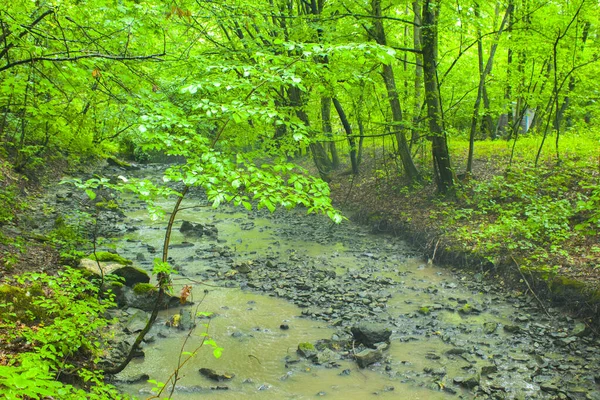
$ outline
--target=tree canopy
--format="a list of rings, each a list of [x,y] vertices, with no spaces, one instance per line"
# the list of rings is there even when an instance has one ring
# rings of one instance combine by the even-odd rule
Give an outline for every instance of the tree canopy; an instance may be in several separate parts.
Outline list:
[[[593,80],[598,72],[598,4],[594,2],[545,2],[529,0],[486,3],[355,1],[188,1],[174,2],[97,1],[11,2],[1,11],[0,78],[0,134],[5,154],[19,171],[29,170],[52,154],[80,158],[119,150],[141,158],[151,148],[196,159],[206,179],[234,165],[253,165],[256,159],[282,160],[309,152],[324,180],[339,163],[336,145],[354,157],[353,172],[358,174],[357,138],[390,134],[402,165],[400,172],[413,181],[432,175],[443,193],[452,188],[456,174],[472,170],[472,156],[467,166],[454,165],[446,144],[449,138],[470,136],[472,149],[477,138],[518,139],[520,134],[536,132],[545,140],[552,135],[555,142],[555,158],[560,159],[560,138],[590,124],[598,114],[597,93]],[[416,146],[431,148],[431,161],[417,167],[413,159]],[[232,176],[228,184],[240,187],[249,183]],[[339,119],[331,117],[331,99]]]

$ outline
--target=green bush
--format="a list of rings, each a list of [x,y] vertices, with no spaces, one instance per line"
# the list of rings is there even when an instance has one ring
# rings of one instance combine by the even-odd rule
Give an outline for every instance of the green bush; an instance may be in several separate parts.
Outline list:
[[[24,209],[24,203],[20,203],[18,197],[18,190],[15,184],[4,186],[0,185],[0,226],[10,222],[13,220],[15,212]]]
[[[26,274],[15,278],[8,283],[19,289],[11,291],[4,290],[5,297],[0,305],[0,341],[9,345],[13,343],[24,343],[20,352],[9,356],[7,365],[0,366],[0,397],[9,399],[46,398],[69,399],[110,399],[123,398],[115,388],[103,382],[103,375],[95,366],[102,351],[103,338],[101,331],[110,322],[103,317],[108,308],[114,306],[111,297],[101,299],[99,289],[83,278],[82,272],[72,269],[67,269],[54,276],[36,273]],[[70,376],[79,381],[78,387],[59,381],[59,376]],[[26,305],[28,310],[20,309]]]
[[[525,266],[544,263],[550,271],[555,267],[547,262],[553,259],[569,260],[570,255],[565,247],[585,231],[590,232],[598,227],[600,198],[600,190],[586,189],[587,178],[585,169],[572,165],[564,165],[558,168],[543,167],[533,168],[523,166],[514,168],[503,176],[498,176],[482,181],[472,181],[461,195],[461,201],[456,203],[444,203],[434,218],[441,219],[448,232],[467,249],[485,257],[493,262],[498,259],[513,255],[520,259]],[[577,225],[576,220],[584,221]]]

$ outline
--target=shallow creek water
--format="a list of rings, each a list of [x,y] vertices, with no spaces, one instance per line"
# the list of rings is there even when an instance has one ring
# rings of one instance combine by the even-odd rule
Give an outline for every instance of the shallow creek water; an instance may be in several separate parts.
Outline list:
[[[473,374],[484,391],[479,391],[479,398],[537,398],[560,398],[560,389],[567,395],[567,382],[583,396],[566,398],[596,398],[598,386],[594,381],[598,358],[593,339],[578,339],[560,348],[554,341],[569,337],[575,321],[562,321],[562,325],[538,313],[531,300],[496,294],[493,287],[429,264],[418,256],[401,240],[387,235],[373,235],[364,228],[348,222],[332,228],[326,219],[297,212],[268,214],[263,212],[249,214],[241,209],[198,207],[181,210],[171,239],[170,260],[182,273],[175,277],[176,290],[185,284],[193,285],[192,310],[215,313],[211,319],[201,320],[183,350],[194,351],[207,322],[209,335],[224,349],[222,356],[216,360],[206,346],[182,368],[173,398],[178,399],[302,399],[323,396],[330,399],[366,399],[371,398],[422,399],[473,398],[477,395],[460,382]],[[285,357],[295,360],[298,344],[341,335],[361,320],[384,322],[392,328],[391,344],[383,362],[362,370],[351,360],[338,360],[338,368],[329,368],[304,361],[286,365]],[[123,380],[143,373],[158,381],[165,381],[176,368],[187,333],[163,326],[179,309],[162,311],[152,334],[155,340],[144,345],[145,358],[134,360],[120,376]],[[116,242],[116,250],[122,255],[137,261],[137,265],[150,271],[152,258],[160,254],[166,223],[150,220],[143,204],[133,202],[125,208],[130,232]],[[342,302],[366,304],[368,313],[361,314],[365,309],[332,305],[331,310],[321,313],[325,303],[281,292],[289,286],[277,284],[306,269],[334,272],[337,280],[330,280],[331,289],[347,281],[350,288],[338,295]],[[178,230],[182,220],[216,225],[219,239],[185,237]],[[141,398],[151,397],[150,383],[121,384],[123,391]],[[220,383],[212,382],[198,373],[200,367],[236,375],[232,380]],[[232,264],[249,261],[249,269],[258,271],[226,278]],[[203,204],[200,196],[186,200],[184,206]],[[266,259],[275,265],[269,272],[258,268]],[[490,374],[482,375],[482,367],[496,367]],[[311,296],[322,296],[328,290],[312,291]],[[519,333],[501,329],[518,325]],[[367,284],[377,276],[383,284]],[[289,324],[289,329],[281,331],[280,324]],[[229,390],[213,390],[225,384]],[[354,281],[364,283],[352,287]]]

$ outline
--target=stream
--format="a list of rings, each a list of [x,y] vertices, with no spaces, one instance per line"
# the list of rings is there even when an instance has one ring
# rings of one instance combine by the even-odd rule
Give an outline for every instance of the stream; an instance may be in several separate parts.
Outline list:
[[[399,238],[370,232],[368,228],[347,222],[335,227],[323,216],[308,215],[302,210],[269,212],[224,206],[214,209],[207,205],[202,193],[191,192],[176,220],[169,253],[171,263],[180,273],[173,278],[176,292],[184,285],[192,285],[192,311],[213,313],[210,317],[200,316],[190,338],[187,331],[166,326],[180,308],[162,311],[143,348],[144,357],[134,359],[116,379],[121,390],[142,399],[152,396],[151,385],[144,380],[133,384],[142,373],[162,383],[175,371],[184,351],[193,352],[201,342],[204,331],[223,349],[221,358],[213,358],[212,349],[205,344],[180,370],[173,399],[301,399],[319,397],[334,399],[449,399],[453,398],[526,399],[600,399],[600,343],[583,323],[550,308],[551,318],[541,311],[533,297],[505,291],[482,274],[431,265]],[[151,272],[153,258],[160,256],[167,220],[151,220],[143,203],[125,196],[120,202],[126,218],[118,223],[123,234],[112,241],[118,254],[136,261],[135,265]],[[365,348],[354,342],[350,328],[360,323],[386,326],[392,334],[380,360],[361,369],[353,356]],[[216,228],[217,234],[192,235],[178,231],[184,221],[205,226],[205,231]],[[205,367],[234,378],[215,383],[198,372]],[[317,355],[308,359],[296,353],[299,343],[315,343]],[[151,177],[159,168],[145,168],[135,173]],[[173,203],[165,201],[161,205],[168,211]]]

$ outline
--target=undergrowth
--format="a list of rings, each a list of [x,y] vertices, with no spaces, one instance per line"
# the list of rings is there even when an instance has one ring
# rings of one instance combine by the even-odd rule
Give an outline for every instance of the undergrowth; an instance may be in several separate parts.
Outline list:
[[[101,297],[97,286],[84,279],[82,272],[72,269],[65,269],[54,276],[38,273],[29,273],[10,279],[0,287],[0,343],[0,397],[8,399],[40,399],[45,398],[68,399],[103,399],[124,398],[114,387],[104,383],[102,371],[97,369],[96,365],[102,352],[104,339],[100,333],[109,322],[104,316],[105,311],[114,305],[112,298]]]
[[[463,249],[480,255],[495,263],[506,257],[515,257],[523,268],[542,269],[548,277],[561,267],[575,264],[573,254],[580,254],[588,238],[596,238],[600,230],[600,187],[589,170],[571,163],[560,167],[532,167],[521,165],[513,168],[508,172],[483,181],[472,181],[461,187],[458,200],[451,202],[440,202],[438,211],[432,212],[431,217],[439,220],[443,228],[455,242],[462,244]]]

